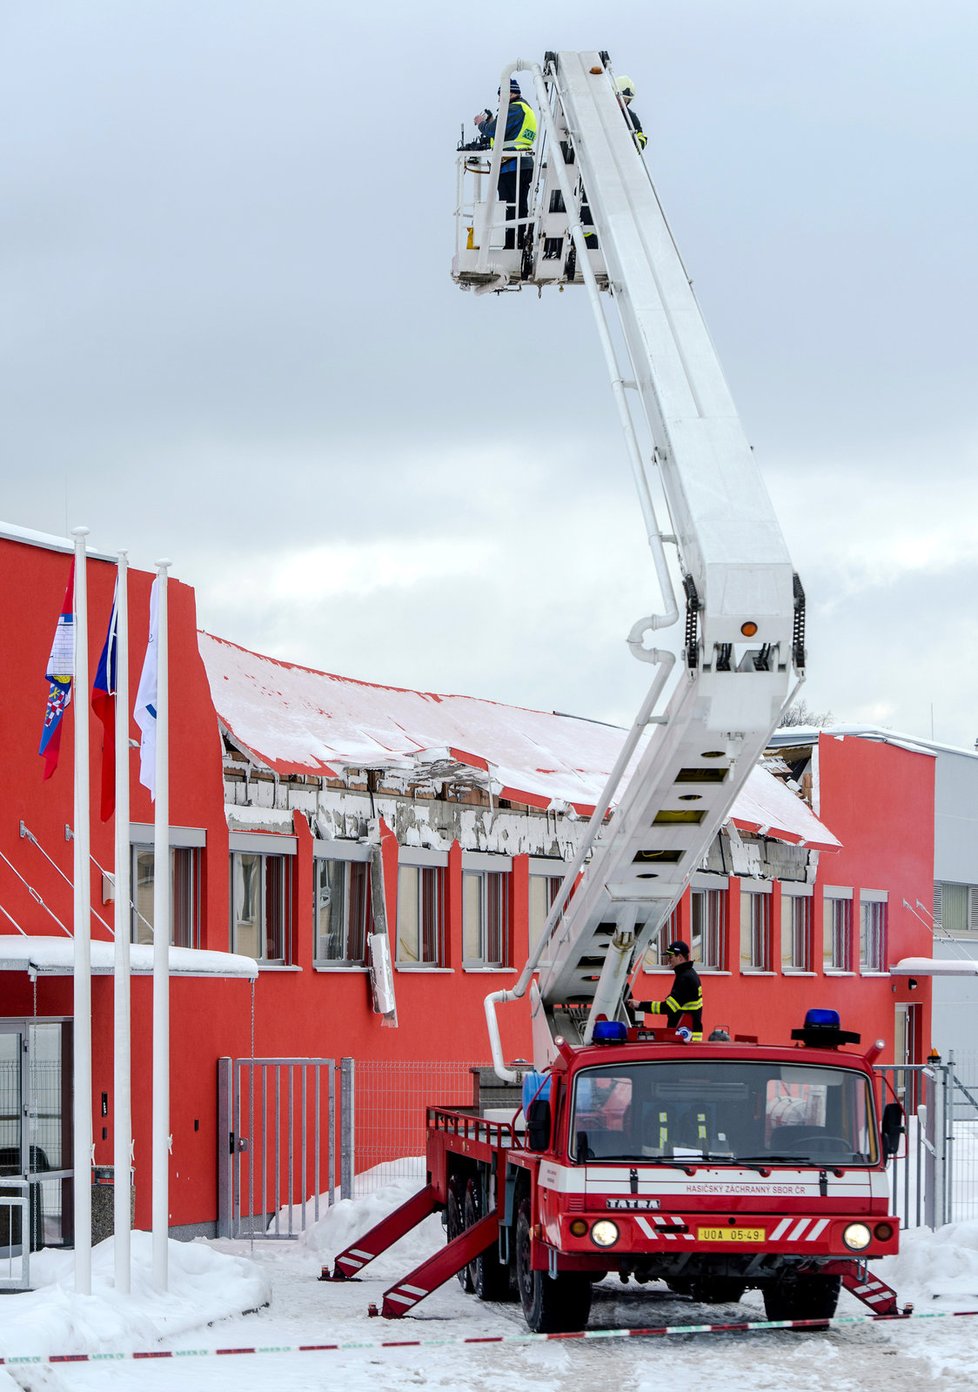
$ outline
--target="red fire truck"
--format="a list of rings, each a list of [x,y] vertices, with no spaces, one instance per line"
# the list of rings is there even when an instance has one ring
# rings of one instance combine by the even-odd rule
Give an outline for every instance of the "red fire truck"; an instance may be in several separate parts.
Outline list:
[[[895,1294],[867,1272],[866,1260],[897,1251],[898,1224],[889,1211],[886,1158],[894,1152],[902,1124],[898,1103],[878,1114],[872,1065],[881,1043],[861,1054],[833,1011],[813,1011],[788,1042],[690,1042],[687,1032],[645,1030],[633,1017],[630,986],[804,677],[804,595],[658,198],[607,53],[558,53],[503,69],[498,129],[506,129],[511,76],[518,71],[540,121],[537,149],[477,141],[460,149],[454,279],[474,294],[583,284],[591,299],[632,466],[661,599],[660,609],[633,624],[628,647],[656,673],[528,962],[513,988],[487,997],[486,1013],[495,1074],[513,1090],[507,1106],[428,1110],[426,1187],[336,1259],[334,1278],[351,1277],[429,1212],[445,1212],[447,1247],[384,1293],[383,1314],[401,1316],[453,1273],[486,1300],[518,1293],[531,1330],[570,1332],[587,1323],[594,1280],[610,1272],[641,1282],[660,1279],[705,1301],[736,1300],[749,1286],[760,1290],[770,1319],[828,1319],[843,1284],[878,1313],[895,1311]],[[528,1073],[504,1059],[495,1009],[524,996],[530,1004],[535,1068]],[[679,652],[651,647],[648,636],[680,622],[686,614]],[[617,311],[617,332],[611,333],[602,305]]]

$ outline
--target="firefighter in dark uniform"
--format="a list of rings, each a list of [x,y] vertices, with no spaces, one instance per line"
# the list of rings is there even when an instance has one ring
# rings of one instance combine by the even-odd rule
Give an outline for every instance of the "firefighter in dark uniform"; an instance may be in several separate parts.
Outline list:
[[[520,86],[514,78],[510,80],[510,98],[503,149],[514,152],[514,157],[502,161],[498,182],[498,196],[507,206],[506,221],[527,217],[529,188],[533,177],[533,148],[537,133],[537,120],[534,111],[522,98]],[[498,116],[486,109],[474,118],[474,122],[491,147],[494,143]],[[517,238],[511,228],[506,231],[505,247],[511,249],[517,245],[522,246],[525,239],[525,226],[521,226]]]
[[[627,122],[633,128],[633,137],[639,149],[644,151],[647,141],[640,119],[631,106],[635,93],[635,87],[631,77],[623,76],[617,79],[616,86],[619,101]]]
[[[677,940],[669,944],[665,954],[667,964],[674,970],[674,977],[671,991],[665,1000],[659,1003],[633,1001],[633,1006],[636,1010],[665,1014],[669,1028],[676,1029],[684,1016],[690,1016],[691,1042],[702,1042],[702,1019],[703,999],[700,979],[690,959],[690,948],[685,942]]]

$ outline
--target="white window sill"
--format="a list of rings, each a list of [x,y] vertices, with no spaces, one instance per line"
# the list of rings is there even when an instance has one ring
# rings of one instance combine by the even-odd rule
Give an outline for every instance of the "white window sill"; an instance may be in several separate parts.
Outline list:
[[[496,975],[511,975],[515,968],[507,966],[486,966],[463,964],[462,969],[464,973],[471,974]]]
[[[399,972],[414,974],[453,974],[453,969],[449,968],[433,966],[423,964],[413,965],[402,963],[395,963],[395,969]]]
[[[264,963],[259,960],[256,964],[260,972],[268,972],[297,973],[303,970],[300,966],[296,965],[271,963]]]
[[[696,965],[696,970],[699,975],[706,975],[712,977],[730,977],[732,974],[729,970]]]
[[[825,967],[823,973],[825,977],[851,977],[855,975],[854,971],[827,967]]]
[[[363,974],[368,972],[369,968],[359,964],[319,963],[313,962],[313,970],[318,973],[329,974],[342,973],[358,973]]]
[[[741,975],[756,977],[776,977],[778,973],[771,970],[748,968],[741,968]]]
[[[817,975],[814,971],[790,968],[782,968],[782,975],[789,977],[813,978]]]
[[[889,978],[890,972],[879,969],[860,969],[860,975],[865,978]]]

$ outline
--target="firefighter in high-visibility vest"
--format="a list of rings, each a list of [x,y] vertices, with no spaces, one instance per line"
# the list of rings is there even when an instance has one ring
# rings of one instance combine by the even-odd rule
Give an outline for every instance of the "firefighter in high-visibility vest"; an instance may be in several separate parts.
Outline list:
[[[685,942],[678,940],[669,944],[665,954],[666,962],[675,972],[671,991],[663,1002],[632,1002],[634,1009],[665,1015],[670,1029],[679,1026],[684,1016],[689,1016],[690,1042],[702,1042],[702,1021],[703,999],[700,979],[690,959],[690,948]]]
[[[507,207],[506,220],[526,219],[528,208],[528,194],[533,175],[533,150],[537,132],[537,119],[533,110],[522,98],[520,86],[516,79],[510,79],[510,98],[503,147],[504,151],[513,151],[513,158],[503,159],[498,180],[498,195]],[[486,108],[474,117],[474,123],[491,147],[494,143],[498,116]],[[513,229],[506,229],[505,248],[524,245],[526,225],[522,223],[515,237]]]

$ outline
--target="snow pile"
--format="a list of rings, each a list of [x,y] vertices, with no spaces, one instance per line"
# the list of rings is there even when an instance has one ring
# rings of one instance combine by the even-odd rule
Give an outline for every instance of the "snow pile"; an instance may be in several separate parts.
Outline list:
[[[872,1263],[872,1270],[895,1289],[901,1304],[910,1300],[921,1313],[936,1309],[978,1309],[978,1220],[947,1225],[933,1232],[926,1229],[913,1229],[900,1234],[900,1255]]]
[[[423,1156],[395,1161],[400,1174],[388,1183],[375,1187],[379,1171],[389,1167],[379,1166],[358,1176],[355,1182],[356,1198],[337,1201],[320,1221],[307,1228],[302,1238],[303,1245],[319,1255],[323,1264],[332,1267],[334,1258],[421,1189],[425,1183],[425,1164]],[[432,1214],[368,1266],[370,1279],[387,1280],[402,1277],[444,1245],[446,1240],[440,1214]]]
[[[93,1249],[92,1296],[78,1296],[74,1290],[74,1252],[46,1250],[31,1255],[32,1291],[5,1295],[0,1304],[0,1356],[52,1353],[93,1353],[110,1349],[150,1348],[162,1337],[176,1335],[263,1306],[271,1300],[271,1286],[253,1262],[244,1257],[221,1253],[205,1242],[169,1242],[169,1292],[163,1295],[152,1287],[152,1237],[148,1232],[132,1232],[132,1293],[126,1297],[114,1289],[114,1242],[109,1238]]]

